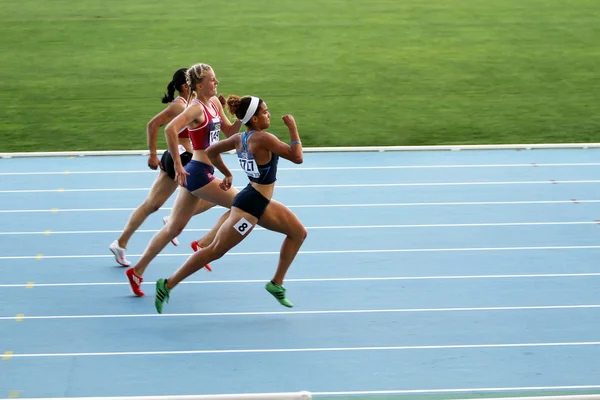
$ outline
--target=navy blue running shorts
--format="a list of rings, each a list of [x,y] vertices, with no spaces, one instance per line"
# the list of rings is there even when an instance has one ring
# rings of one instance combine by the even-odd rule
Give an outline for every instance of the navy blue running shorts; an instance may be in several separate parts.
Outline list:
[[[211,182],[214,178],[214,167],[199,161],[192,160],[185,166],[185,170],[190,174],[185,177],[187,182],[184,186],[188,191],[192,192],[196,190],[201,188]]]
[[[233,201],[232,206],[240,209],[259,219],[261,218],[270,202],[270,200],[266,198],[249,183],[245,188],[236,195]]]
[[[174,180],[175,178],[175,167],[173,159],[169,151],[167,149],[163,154],[160,161],[161,163],[160,169],[167,173],[170,178]],[[193,154],[186,151],[180,155],[182,164],[183,166],[187,165],[192,158]]]

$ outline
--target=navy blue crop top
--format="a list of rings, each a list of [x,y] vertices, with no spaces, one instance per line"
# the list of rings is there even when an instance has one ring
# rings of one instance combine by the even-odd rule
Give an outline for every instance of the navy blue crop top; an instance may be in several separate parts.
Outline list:
[[[238,160],[242,169],[247,175],[250,181],[262,184],[270,184],[276,181],[277,169],[279,156],[272,153],[271,159],[267,164],[261,165],[257,164],[252,153],[248,150],[247,143],[249,137],[255,130],[242,133],[242,143],[243,149],[237,151]]]

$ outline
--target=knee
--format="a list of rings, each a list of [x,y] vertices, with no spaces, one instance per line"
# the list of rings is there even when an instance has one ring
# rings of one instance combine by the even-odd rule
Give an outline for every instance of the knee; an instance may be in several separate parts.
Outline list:
[[[210,252],[210,258],[212,261],[217,260],[221,258],[227,253],[228,249],[218,243],[213,243],[207,247],[206,250]]]
[[[303,226],[301,226],[294,234],[294,235],[292,238],[300,243],[303,243],[307,237],[308,233],[305,227]]]
[[[171,220],[171,218],[166,226],[167,232],[168,232],[170,236],[175,237],[179,236],[183,231],[185,227],[185,225],[181,223],[176,220]]]
[[[148,200],[144,202],[143,207],[144,209],[148,215],[154,213],[160,209],[162,207],[162,203],[161,203],[154,201],[148,201]]]

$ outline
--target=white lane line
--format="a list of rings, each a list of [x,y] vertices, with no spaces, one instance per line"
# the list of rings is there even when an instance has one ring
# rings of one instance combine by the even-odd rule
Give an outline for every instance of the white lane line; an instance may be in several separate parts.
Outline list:
[[[495,227],[518,226],[550,226],[573,225],[600,225],[600,222],[594,221],[574,221],[562,222],[512,222],[490,223],[465,223],[443,224],[407,224],[385,225],[359,225],[337,226],[320,226],[306,227],[307,230],[333,230],[337,229],[350,230],[373,229],[421,228],[458,227]],[[0,235],[45,235],[45,236],[57,234],[94,234],[121,233],[123,230],[90,230],[68,231],[50,231],[22,231],[0,232]],[[202,232],[209,231],[209,228],[190,228],[184,230],[188,232]],[[155,233],[160,230],[157,229],[136,230],[137,233]],[[263,231],[269,231],[264,228],[259,227],[254,230]]]
[[[468,206],[491,205],[523,205],[546,204],[566,204],[589,203],[600,203],[599,199],[584,200],[572,199],[570,200],[542,200],[520,201],[484,201],[462,202],[432,202],[410,203],[367,203],[345,204],[326,204],[304,205],[287,205],[289,209],[310,208],[339,208],[346,207],[350,208],[371,207],[398,207],[431,206]],[[26,209],[0,210],[0,213],[44,213],[48,212],[52,213],[65,212],[95,212],[132,211],[136,209],[135,207],[119,208],[86,208],[64,209],[57,208],[47,209]],[[166,211],[172,210],[172,207],[162,207],[161,210]],[[222,209],[224,207],[216,206],[208,211]]]
[[[590,304],[588,305],[566,305],[544,306],[511,306],[489,307],[466,307],[444,308],[398,309],[375,309],[353,310],[324,310],[302,311],[229,312],[184,313],[168,314],[108,314],[86,315],[64,315],[42,316],[20,316],[20,320],[46,320],[103,319],[126,318],[149,318],[172,317],[223,317],[246,316],[301,315],[324,315],[347,314],[374,314],[397,313],[436,313],[459,312],[505,311],[542,310],[599,309],[600,304]],[[2,316],[0,320],[15,320],[16,316]]]
[[[477,275],[444,275],[422,276],[404,276],[382,277],[349,277],[327,278],[289,278],[285,281],[298,283],[307,282],[352,282],[375,281],[435,280],[458,280],[481,279],[516,279],[539,278],[557,278],[580,277],[596,277],[600,276],[600,272],[592,272],[588,273],[558,273],[536,274],[499,274]],[[97,286],[128,285],[127,282],[120,281],[118,282],[83,282],[61,283],[33,283],[33,282],[18,284],[0,284],[0,287],[9,288],[27,288],[58,287],[81,286]],[[245,280],[217,280],[197,281],[193,280],[180,282],[182,284],[246,284],[263,283],[264,279],[247,279]]]
[[[502,164],[456,164],[434,165],[393,165],[371,166],[343,166],[321,167],[281,167],[277,170],[286,171],[298,171],[296,172],[309,171],[344,170],[350,170],[405,169],[441,169],[456,168],[460,169],[479,168],[504,168],[557,167],[577,167],[600,166],[600,163],[589,162],[591,163],[524,163]],[[44,171],[22,172],[1,172],[0,176],[16,176],[39,175],[75,175],[98,174],[156,174],[157,171],[146,169],[141,170],[100,170],[78,171],[67,170],[59,171]]]
[[[470,349],[499,348],[527,348],[550,347],[580,347],[599,346],[600,342],[557,342],[482,344],[429,345],[383,346],[353,347],[332,347],[310,348],[274,348],[252,349],[222,349],[188,350],[136,351],[92,352],[50,353],[15,353],[10,355],[11,358],[30,358],[53,357],[86,357],[109,356],[136,356],[159,355],[185,355],[208,354],[230,354],[283,353],[328,352],[385,351],[418,350]]]
[[[304,254],[309,255],[336,254],[383,253],[399,253],[422,252],[453,252],[496,251],[509,251],[552,250],[600,249],[600,245],[583,245],[579,246],[534,246],[512,247],[493,247],[471,248],[440,248],[418,249],[371,249],[359,250],[355,249],[343,250],[314,250],[298,251],[300,255]],[[0,256],[0,259],[9,259],[13,260],[20,259],[77,259],[81,258],[85,259],[94,258],[114,258],[113,254],[104,254],[100,255],[42,255],[20,256]],[[264,255],[279,255],[279,251],[265,251],[263,252],[229,252],[224,256],[241,256]],[[173,253],[169,254],[161,253],[157,257],[189,257],[190,253]],[[141,254],[129,254],[128,257],[141,257]]]
[[[542,181],[492,181],[470,182],[440,182],[394,183],[368,183],[346,184],[324,184],[302,185],[281,185],[277,186],[277,190],[286,189],[330,188],[344,188],[357,187],[361,188],[376,187],[412,187],[435,186],[467,186],[506,185],[525,185],[548,184],[577,184],[600,183],[600,180],[565,180],[561,181],[551,180],[546,180]],[[56,189],[32,189],[10,190],[0,190],[0,193],[55,193],[78,192],[96,192],[119,191],[147,191],[151,188],[146,187],[144,188],[96,188],[66,189],[62,188]],[[235,187],[240,190],[244,187]]]

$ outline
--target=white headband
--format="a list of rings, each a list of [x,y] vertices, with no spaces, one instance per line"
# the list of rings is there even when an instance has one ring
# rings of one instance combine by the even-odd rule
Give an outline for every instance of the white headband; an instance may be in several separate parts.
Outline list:
[[[253,117],[256,112],[258,108],[259,102],[259,98],[252,96],[251,97],[251,101],[249,106],[246,112],[244,118],[240,121],[244,124],[245,124]]]

